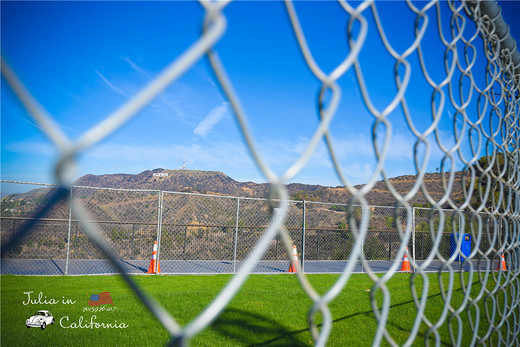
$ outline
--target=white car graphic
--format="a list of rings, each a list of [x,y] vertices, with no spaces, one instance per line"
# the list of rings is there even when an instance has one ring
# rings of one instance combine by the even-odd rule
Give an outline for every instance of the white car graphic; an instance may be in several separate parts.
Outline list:
[[[39,327],[43,330],[49,324],[54,324],[54,318],[50,312],[45,310],[39,310],[41,311],[37,311],[34,315],[27,319],[25,325],[26,323],[27,328],[34,327]]]

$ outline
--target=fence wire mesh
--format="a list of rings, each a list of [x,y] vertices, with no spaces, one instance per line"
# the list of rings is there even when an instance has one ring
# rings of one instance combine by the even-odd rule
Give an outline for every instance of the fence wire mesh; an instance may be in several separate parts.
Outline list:
[[[77,186],[71,186],[71,197],[80,200],[92,217],[126,271],[132,273],[146,273],[153,242],[158,241],[161,273],[235,273],[253,249],[269,223],[273,208],[268,199],[246,198],[148,190],[113,189]],[[111,274],[114,270],[106,258],[89,239],[82,227],[80,218],[73,214],[69,202],[62,202],[43,220],[38,221],[43,231],[37,229],[6,256],[9,261],[2,266],[2,273],[25,274]],[[347,204],[300,201],[289,201],[287,216],[284,221],[285,228],[296,246],[302,266],[307,265],[307,272],[341,272],[354,246],[354,235],[347,221]],[[33,220],[32,214],[45,203],[45,194],[54,188],[49,184],[40,189],[38,184],[1,181],[3,191],[6,196],[1,200],[3,237],[8,241],[22,221]],[[395,227],[395,207],[371,206],[371,224],[363,248],[366,259],[372,261],[395,259],[401,240]],[[290,267],[289,255],[280,237],[276,236],[270,243],[254,271],[259,273],[284,272]],[[43,255],[52,262],[48,271],[44,271],[37,264]],[[360,206],[353,206],[357,226],[361,215]],[[376,271],[386,271],[383,263]],[[32,260],[21,263],[14,259]],[[398,209],[396,214],[403,214],[402,209]],[[356,271],[362,271],[360,262]]]
[[[254,247],[269,223],[272,208],[268,199],[260,199],[148,190],[113,189],[77,186],[71,186],[71,197],[81,200],[109,244],[117,259],[128,273],[147,273],[153,243],[157,240],[162,274],[197,273],[235,273]],[[28,183],[1,181],[4,197],[1,202],[2,210],[2,241],[11,239],[19,225],[28,220],[36,221],[33,232],[3,257],[2,274],[49,274],[111,274],[115,271],[106,257],[89,239],[81,225],[81,219],[74,215],[68,202],[57,203],[44,219],[36,220],[31,216],[46,203],[46,195],[55,189],[49,184]],[[476,251],[471,257],[472,264],[483,270],[498,268],[500,250],[507,245],[502,225],[483,213],[458,212],[451,209],[432,210],[428,208],[412,207],[411,237],[407,244],[410,256],[419,267],[432,255],[436,260],[424,269],[429,272],[443,270],[443,263],[455,254],[459,235],[466,235],[469,252]],[[288,212],[284,225],[296,248],[303,273],[341,273],[354,247],[355,235],[347,218],[348,204],[307,201],[288,201]],[[368,206],[370,220],[363,246],[363,252],[367,267],[373,272],[387,272],[394,260],[400,261],[398,252],[402,243],[397,224],[405,230],[406,209],[381,206]],[[289,255],[279,235],[272,240],[253,272],[262,273],[285,273],[290,266]],[[354,226],[360,227],[361,206],[351,205]],[[461,251],[454,259],[460,266],[470,254]],[[365,271],[359,260],[353,272]],[[511,262],[511,270],[515,269],[515,263]]]
[[[235,273],[250,252],[269,223],[272,208],[267,199],[259,199],[147,190],[113,189],[77,186],[71,186],[70,196],[82,201],[126,271],[132,273],[145,273],[154,241],[159,241],[162,273]],[[94,274],[113,273],[114,270],[104,256],[89,239],[81,225],[81,219],[74,215],[68,202],[63,202],[54,206],[45,219],[39,219],[31,234],[6,254],[1,272],[19,274]],[[322,272],[341,272],[352,251],[355,236],[347,218],[347,204],[306,201],[288,201],[288,212],[284,225],[297,248],[303,271],[311,273]],[[503,229],[493,227],[493,220],[486,214],[457,213],[453,210],[435,210],[413,207],[412,237],[407,244],[411,258],[420,264],[436,249],[439,254],[435,258],[448,260],[453,254],[453,233],[476,235],[473,230],[479,230],[477,216],[485,226],[480,241],[470,237],[470,249],[479,250],[472,258],[478,260],[489,255],[489,249],[496,255],[504,242]],[[406,209],[381,206],[369,206],[370,221],[363,247],[363,253],[369,267],[376,272],[386,272],[392,261],[396,259],[402,242],[397,229],[397,222],[405,230]],[[2,236],[4,241],[9,240],[23,221],[33,220],[33,212],[45,204],[47,194],[54,189],[51,185],[1,181],[4,197],[1,202],[2,210]],[[270,243],[254,272],[285,272],[289,266],[289,255],[278,235]],[[359,228],[362,211],[360,206],[351,206],[355,226]],[[49,268],[44,271],[40,264],[46,258]],[[439,270],[441,263],[435,267],[430,266],[427,271]],[[442,214],[445,225],[438,229]],[[437,236],[441,240],[438,246],[433,245]],[[364,271],[359,261],[356,272]],[[24,264],[13,259],[25,259]]]
[[[60,154],[55,170],[58,187],[31,187],[22,194],[30,195],[39,189],[46,191],[37,203],[27,204],[19,195],[2,198],[2,274],[13,270],[12,261],[39,260],[39,273],[77,273],[81,263],[95,273],[121,272],[127,283],[170,334],[172,343],[184,345],[215,320],[238,291],[250,273],[280,262],[289,263],[293,241],[300,251],[303,263],[298,269],[298,280],[313,303],[309,315],[309,326],[316,346],[326,345],[333,324],[328,305],[347,284],[356,268],[360,267],[374,281],[373,292],[381,292],[383,299],[379,301],[371,294],[372,307],[378,323],[372,344],[398,345],[387,330],[390,308],[390,291],[385,284],[398,271],[404,254],[410,255],[414,272],[410,284],[416,307],[413,326],[404,345],[411,345],[418,337],[418,327],[423,323],[430,327],[424,338],[426,344],[431,336],[439,346],[438,327],[444,323],[450,326],[452,344],[460,346],[463,333],[472,335],[472,345],[489,343],[518,345],[519,327],[518,277],[519,265],[519,109],[520,57],[495,3],[478,1],[406,3],[415,16],[415,40],[401,53],[397,53],[385,33],[376,1],[338,2],[349,19],[345,34],[350,53],[330,74],[325,73],[315,61],[293,3],[286,1],[289,20],[306,63],[319,82],[318,114],[320,122],[300,157],[281,175],[274,174],[251,135],[245,113],[215,47],[226,31],[225,11],[229,1],[215,2],[200,1],[205,13],[202,35],[138,94],[101,122],[74,141],[66,137],[53,120],[31,95],[2,57],[2,74],[40,128],[55,145]],[[188,70],[203,56],[207,56],[220,85],[234,111],[249,151],[270,185],[270,193],[279,199],[262,200],[183,195],[158,191],[124,191],[71,186],[76,157],[123,125],[154,97]],[[158,254],[164,265],[171,260],[171,272],[183,272],[175,263],[203,260],[202,267],[221,260],[221,271],[236,273],[211,304],[191,322],[182,328],[171,315],[147,298],[128,274],[145,269],[151,243],[159,240]],[[337,81],[348,71],[355,71],[359,92],[374,121],[372,136],[377,163],[368,182],[361,188],[355,188],[345,176],[336,155],[338,149],[330,133],[330,124],[336,114],[341,90]],[[326,141],[333,166],[352,199],[346,206],[289,201],[285,184],[304,168],[322,138]],[[377,109],[365,81],[367,64],[361,57],[368,31],[367,16],[373,17],[380,42],[395,60],[396,95],[383,110]],[[435,323],[424,315],[426,304],[428,283],[424,273],[433,268],[453,274],[466,268],[479,271],[483,292],[474,297],[467,291],[464,303],[458,307],[450,302],[450,295],[443,295],[444,308],[442,316]],[[413,158],[417,172],[413,188],[404,195],[388,180],[384,165],[390,150],[391,123],[388,114],[400,107],[410,130],[416,138]],[[414,87],[409,60],[413,54],[420,60],[419,76],[432,88],[430,106],[431,126],[420,132],[408,106],[407,90]],[[318,295],[301,271],[309,272],[313,261],[344,261],[337,282],[324,294]],[[431,144],[437,145],[444,154],[439,166],[443,177],[444,193],[437,196],[431,195],[423,181]],[[478,304],[501,295],[503,304],[495,300],[484,302],[489,313],[486,332],[477,328],[465,333],[454,323],[463,315],[472,315]],[[397,204],[391,209],[368,206],[367,196],[381,175]],[[446,103],[454,109],[453,146],[447,147],[440,138],[439,119],[448,113]],[[427,49],[432,39],[424,33],[429,26],[437,31],[437,44],[444,48],[444,61],[432,63]],[[455,156],[463,162],[463,196],[456,199],[450,195],[454,184]],[[421,192],[432,207],[426,210],[412,208],[412,199]],[[509,271],[492,271],[503,254],[509,266]],[[446,68],[439,81],[432,77],[432,64]],[[471,156],[460,150],[462,141],[470,142]],[[476,58],[487,60],[484,69],[476,71]],[[382,262],[387,262],[383,276],[376,275]],[[496,285],[492,290],[487,287],[490,272]],[[319,328],[314,317],[319,311],[323,321]],[[466,241],[471,245],[469,255],[462,252]],[[415,282],[423,278],[422,290]],[[487,160],[478,160],[484,150]],[[25,264],[22,273],[32,273]],[[482,126],[485,119],[491,123],[489,127]],[[376,130],[385,128],[382,138]],[[447,293],[454,288],[450,280]]]

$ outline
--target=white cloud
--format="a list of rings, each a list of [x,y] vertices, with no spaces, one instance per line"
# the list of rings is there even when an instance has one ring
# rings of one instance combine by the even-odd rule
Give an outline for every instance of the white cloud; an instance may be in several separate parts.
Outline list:
[[[213,108],[209,113],[198,125],[194,130],[194,134],[204,137],[221,119],[225,116],[228,111],[228,102],[224,102],[219,106]]]
[[[150,74],[146,71],[133,62],[130,58],[126,57],[121,57],[122,60],[128,63],[133,70],[148,78],[149,79],[151,78]]]
[[[197,65],[194,69],[203,80],[207,82],[212,86],[216,88],[218,88],[217,84],[215,82],[211,76],[209,74],[207,69],[205,68],[201,68],[200,65]]]
[[[115,92],[123,96],[128,97],[130,96],[125,92],[114,85],[100,72],[97,70],[94,71],[98,74],[98,75],[109,88]]]

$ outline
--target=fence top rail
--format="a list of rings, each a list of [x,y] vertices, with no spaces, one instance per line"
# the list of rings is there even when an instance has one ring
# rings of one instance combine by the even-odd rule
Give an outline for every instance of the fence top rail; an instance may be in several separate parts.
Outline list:
[[[476,1],[470,1],[469,4],[471,8],[475,11],[478,5],[482,14],[487,15],[491,22],[484,22],[489,32],[495,32],[499,39],[502,58],[505,64],[509,63],[505,57],[510,57],[514,65],[513,69],[517,82],[520,81],[520,53],[517,48],[517,44],[515,40],[511,35],[509,25],[506,23],[501,14],[502,11],[499,5],[494,1],[482,1],[477,3]]]

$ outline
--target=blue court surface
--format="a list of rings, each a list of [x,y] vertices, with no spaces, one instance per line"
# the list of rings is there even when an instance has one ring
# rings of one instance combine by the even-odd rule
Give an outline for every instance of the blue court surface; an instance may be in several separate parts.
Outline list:
[[[69,260],[67,268],[65,259],[1,259],[1,274],[28,275],[91,275],[114,274],[118,272],[106,259],[93,259]],[[206,274],[233,273],[239,270],[243,262],[238,261],[234,264],[232,260],[160,260],[160,274]],[[319,260],[305,260],[303,267],[305,273],[326,273],[333,274],[342,272],[347,264],[347,261]],[[271,274],[287,272],[290,264],[288,260],[278,260],[274,261],[262,260],[254,266],[253,273],[262,273]],[[497,261],[488,262],[473,260],[465,263],[453,262],[450,267],[455,271],[484,271],[498,269]],[[143,260],[125,260],[121,259],[117,262],[130,274],[146,274],[151,261]],[[381,260],[369,260],[368,264],[373,272],[384,273],[390,269],[394,262]],[[440,261],[433,261],[423,271],[430,272],[447,271],[450,269]],[[351,272],[356,273],[362,273],[366,271],[358,260]],[[397,271],[402,267],[399,261]],[[419,266],[425,261],[418,261]]]

